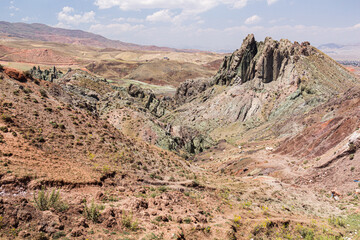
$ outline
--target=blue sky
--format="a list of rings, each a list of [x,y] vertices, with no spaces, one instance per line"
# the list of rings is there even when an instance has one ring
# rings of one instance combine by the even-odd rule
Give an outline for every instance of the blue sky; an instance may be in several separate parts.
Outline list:
[[[257,40],[263,40],[267,35],[276,39],[287,38],[293,41],[309,41],[316,46],[326,43],[334,43],[345,44],[360,43],[360,0],[221,0],[81,0],[0,0],[2,6],[0,10],[0,20],[12,22],[42,23],[53,26],[74,29],[79,29],[100,34],[111,39],[140,44],[164,46],[183,48],[195,48],[205,50],[230,50],[238,48],[241,44],[243,38],[249,33],[254,33]]]

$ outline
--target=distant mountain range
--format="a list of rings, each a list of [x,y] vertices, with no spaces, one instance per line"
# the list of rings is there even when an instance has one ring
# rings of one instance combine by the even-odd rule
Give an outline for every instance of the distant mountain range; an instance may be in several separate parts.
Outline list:
[[[332,43],[326,43],[328,44],[323,44],[318,47],[318,49],[328,49],[330,48],[335,49],[339,49],[345,46],[343,45]]]
[[[317,47],[325,53],[336,60],[345,61],[360,61],[360,43],[356,44],[352,44],[344,45],[332,43],[326,43],[328,44],[323,44]]]
[[[44,24],[35,23],[31,24],[21,23],[13,23],[2,21],[0,21],[0,37],[13,37],[17,38],[34,40],[39,41],[45,41],[62,43],[69,44],[74,44],[97,47],[106,48],[112,48],[124,50],[135,50],[158,51],[165,51],[188,52],[197,52],[197,50],[181,50],[172,48],[164,47],[150,46],[140,45],[129,43],[124,42],[116,40],[111,40],[104,37],[100,35],[87,32],[80,30],[72,30],[60,28],[51,27]]]

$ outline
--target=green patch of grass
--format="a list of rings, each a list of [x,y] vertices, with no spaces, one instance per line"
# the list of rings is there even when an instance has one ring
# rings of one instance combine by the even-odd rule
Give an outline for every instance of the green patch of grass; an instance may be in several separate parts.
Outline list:
[[[192,222],[191,218],[187,217],[186,219],[185,217],[183,221],[188,224],[190,224]]]
[[[344,226],[347,226],[348,224],[347,230],[353,231],[355,230],[359,230],[360,228],[360,214],[355,214],[351,215],[347,216],[347,217],[344,221],[346,225]]]
[[[163,193],[168,191],[168,190],[165,186],[161,186],[158,188],[159,192]]]

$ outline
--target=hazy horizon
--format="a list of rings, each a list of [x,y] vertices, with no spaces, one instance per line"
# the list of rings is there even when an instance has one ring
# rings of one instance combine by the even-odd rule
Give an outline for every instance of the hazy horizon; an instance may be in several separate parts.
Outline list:
[[[360,1],[350,0],[346,2],[320,0],[316,1],[274,0],[227,0],[223,1],[213,0],[198,1],[190,0],[131,0],[81,0],[77,1],[61,0],[50,1],[40,0],[31,1],[19,0],[4,0],[3,7],[0,11],[2,17],[0,20],[11,22],[41,23],[55,27],[71,29],[78,29],[102,35],[110,39],[139,44],[216,51],[224,50],[229,51],[240,47],[243,38],[250,33],[254,33],[257,40],[262,41],[267,36],[277,39],[286,38],[292,41],[309,41],[316,46],[329,43],[344,44],[354,44],[360,42],[360,16],[356,13],[360,6]]]

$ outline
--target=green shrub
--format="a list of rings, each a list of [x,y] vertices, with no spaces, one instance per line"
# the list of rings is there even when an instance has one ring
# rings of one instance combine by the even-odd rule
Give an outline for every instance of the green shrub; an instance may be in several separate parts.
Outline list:
[[[183,221],[188,224],[190,224],[192,222],[191,218],[188,217],[183,220]]]
[[[122,226],[132,231],[137,231],[139,228],[138,222],[135,220],[134,222],[132,214],[128,215],[124,214],[122,216]]]
[[[53,128],[58,128],[59,126],[56,122],[50,121],[50,125],[51,124]]]
[[[53,208],[59,211],[65,211],[68,209],[68,205],[61,200],[60,194],[60,190],[56,191],[54,188],[51,193],[51,194],[45,192],[45,190],[43,186],[42,189],[38,192],[37,196],[34,192],[34,202],[37,208],[42,211],[48,210],[51,208]]]
[[[305,228],[307,227],[303,227],[298,230],[299,232],[299,233],[303,239],[309,240],[313,240],[314,238],[314,231],[311,229]]]
[[[99,219],[100,215],[100,206],[96,205],[93,201],[90,206],[91,207],[88,207],[86,201],[84,203],[84,216],[89,220],[94,221],[92,222],[97,223]]]
[[[339,217],[331,216],[328,220],[329,224],[336,226],[345,227],[345,222],[343,218]]]
[[[159,192],[163,192],[161,193],[166,192],[167,192],[168,189],[164,186],[161,186],[158,188]]]

